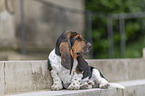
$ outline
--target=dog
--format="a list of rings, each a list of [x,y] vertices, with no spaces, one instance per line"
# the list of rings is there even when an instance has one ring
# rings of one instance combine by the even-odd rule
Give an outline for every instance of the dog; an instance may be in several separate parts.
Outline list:
[[[82,56],[83,53],[88,53],[92,46],[91,43],[90,43],[83,38],[82,35],[81,35],[76,32],[74,32],[69,30],[64,32],[63,32],[57,40],[55,48],[51,51],[48,57],[48,68],[50,71],[53,82],[53,84],[51,87],[52,90],[71,89],[69,90],[85,89],[90,88],[97,87],[105,89],[114,87],[119,88],[124,88],[124,86],[117,84],[113,84],[108,82],[104,77],[101,72],[93,67],[88,65],[88,64]]]

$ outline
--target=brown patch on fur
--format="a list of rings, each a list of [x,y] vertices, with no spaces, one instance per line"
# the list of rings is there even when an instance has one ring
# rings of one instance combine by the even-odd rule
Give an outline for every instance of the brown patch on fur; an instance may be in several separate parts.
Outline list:
[[[70,31],[67,35],[67,38],[69,46],[71,46],[70,41],[71,33]]]
[[[67,35],[67,39],[69,39],[71,37],[71,33],[70,31]]]
[[[71,68],[72,63],[71,56],[68,43],[67,42],[63,42],[61,43],[59,49],[60,47],[61,58],[61,62],[62,66],[68,69],[72,69]]]
[[[63,56],[66,56],[64,55],[71,53],[69,51],[69,47],[67,43],[68,42],[62,42],[59,47],[60,49],[60,53],[62,54],[61,58],[62,57],[62,60],[63,58],[65,62],[65,58]]]
[[[62,51],[66,51],[69,52],[69,46],[67,42],[62,42],[59,47],[60,49],[60,51],[63,55],[64,52]]]
[[[70,53],[71,51],[71,55],[74,59],[78,57],[77,53],[76,55],[71,49]]]
[[[74,38],[76,39],[73,46],[72,47],[71,54],[73,58],[77,58],[78,54],[76,53],[81,53],[85,52],[85,51],[87,47],[87,45],[86,40],[85,42],[81,35],[78,34],[78,36],[77,34]],[[78,37],[80,40],[77,40]]]
[[[78,64],[75,71],[77,74],[82,74],[82,70],[78,67],[80,66]]]

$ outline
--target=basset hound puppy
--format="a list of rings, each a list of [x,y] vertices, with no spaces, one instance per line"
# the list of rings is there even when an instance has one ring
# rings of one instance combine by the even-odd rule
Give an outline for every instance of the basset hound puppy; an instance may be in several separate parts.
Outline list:
[[[53,79],[53,84],[51,87],[52,90],[59,90],[64,88],[73,90],[80,89],[90,88],[94,87],[105,88],[111,87],[112,84],[107,81],[102,74],[102,73],[93,67],[88,65],[84,58],[83,60],[82,54],[85,53],[89,52],[90,48],[91,48],[91,44],[87,41],[79,34],[76,32],[70,31],[66,31],[61,34],[61,35],[57,40],[55,48],[51,51],[48,57],[48,67],[50,71],[52,79]],[[113,87],[124,88],[122,85],[116,84]]]

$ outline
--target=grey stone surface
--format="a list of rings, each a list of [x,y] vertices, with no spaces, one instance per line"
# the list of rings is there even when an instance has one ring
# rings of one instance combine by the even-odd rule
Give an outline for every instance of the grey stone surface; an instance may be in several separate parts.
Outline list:
[[[56,41],[58,37],[63,32],[66,30],[71,30],[75,31],[84,35],[85,19],[84,21],[85,16],[83,12],[79,13],[73,12],[63,11],[57,7],[55,7],[56,5],[64,7],[67,9],[70,8],[78,10],[85,10],[85,1],[83,0],[44,0],[45,1],[49,3],[50,3],[50,5],[48,4],[39,2],[39,1],[43,1],[41,0],[24,0],[24,14],[25,34],[25,46],[27,55],[34,56],[35,58],[35,54],[40,54],[46,56],[55,46]],[[3,49],[5,51],[9,50],[12,51],[21,50],[22,44],[21,37],[21,29],[20,0],[12,0],[8,1],[9,9],[15,13],[14,15],[9,14],[6,10],[5,7],[4,0],[0,0],[1,4],[0,5],[0,35],[0,49]],[[1,60],[5,60],[9,59],[7,55],[2,55],[0,58]],[[45,59],[45,57],[42,58]]]
[[[121,84],[125,86],[126,88],[126,93],[124,93],[128,95],[126,96],[145,96],[145,90],[144,92],[145,88],[145,79],[141,80],[137,80],[129,81],[124,82],[126,81],[118,83]]]
[[[145,59],[102,59],[100,60],[86,60],[90,63],[89,64],[100,70],[106,78],[110,81],[120,81],[129,80],[140,79],[144,79],[145,77]]]
[[[5,93],[11,93],[27,91],[47,89],[50,88],[50,87],[52,83],[50,75],[48,69],[47,71],[47,66],[46,61],[10,61],[5,63],[5,68],[6,72],[5,73],[5,83],[6,81],[5,88]]]
[[[76,31],[80,33],[84,33],[84,14],[80,13],[68,12],[67,11],[61,12],[63,11],[59,9],[51,6],[48,6],[42,3],[38,2],[34,0],[25,0],[24,3],[25,24],[26,30],[26,46],[27,50],[34,51],[34,52],[39,51],[43,51],[48,52],[53,48],[54,48],[56,40],[64,30],[71,30]],[[79,10],[84,10],[84,0],[44,0],[47,1],[49,4],[49,2],[55,5],[55,4],[63,7],[76,9]],[[20,31],[20,0],[14,0],[15,10],[15,22],[18,39],[17,40],[19,46],[21,46],[20,37],[21,37],[20,34],[19,29]]]
[[[6,72],[5,73],[6,76],[5,77],[6,82],[5,87],[5,93],[10,93],[17,92],[26,91],[30,90],[28,91],[34,90],[31,88],[32,82],[32,75],[31,75],[32,73],[31,68],[30,61],[24,61],[26,62],[20,61],[11,61],[4,63],[6,64],[5,67]]]
[[[0,48],[12,48],[16,47],[16,39],[14,26],[14,22],[13,21],[14,17],[11,15],[5,10],[4,10],[0,12]]]
[[[4,67],[4,62],[0,62],[0,94],[4,94],[5,85],[4,76],[5,72],[4,74],[4,69],[5,65]]]
[[[47,63],[46,61],[31,61],[32,73],[33,87],[37,89],[35,90],[49,89],[50,88],[52,84],[52,80],[50,75],[50,71],[49,73]]]
[[[125,89],[114,89],[116,88],[110,89],[101,89],[97,88],[82,90],[68,90],[54,91],[50,91],[46,90],[37,92],[28,93],[24,93],[12,95],[4,95],[7,96],[144,96],[145,94],[145,79],[143,80],[138,80],[130,81],[122,82],[118,82],[118,83],[123,85],[127,88]]]
[[[111,60],[107,59],[109,60],[106,59],[106,60],[101,59],[103,60],[88,60],[88,63],[93,66],[99,70],[103,73],[104,77],[106,77],[107,80],[112,81],[119,81],[128,80],[128,60],[121,60],[117,59]]]
[[[23,92],[34,91],[39,90],[50,89],[50,88],[52,84],[52,80],[49,71],[48,72],[47,60],[41,60],[43,61],[38,60],[40,61],[1,61],[0,64],[0,73],[3,75],[0,75],[0,83],[2,87],[0,89],[0,94],[6,93],[4,94],[12,93]],[[87,60],[89,64],[100,70],[108,80],[112,82],[115,81],[115,82],[120,81],[130,80],[137,79],[145,79],[145,74],[144,76],[145,71],[144,68],[145,64],[145,60],[143,59],[119,59],[105,60],[101,59],[103,60]],[[135,85],[130,85],[133,84],[141,84],[139,85],[145,84],[145,82],[143,81],[132,81],[134,82],[128,81],[131,83],[123,83],[123,85],[128,86],[137,86]],[[107,93],[114,95],[116,91],[112,93],[110,93],[110,90],[103,91],[103,93],[101,93],[101,89],[99,92],[91,94],[109,94]],[[120,95],[122,91],[118,90],[117,92],[121,92],[119,93]],[[76,94],[84,94],[79,92],[79,93]],[[88,93],[84,93],[86,94],[90,94]],[[75,91],[70,91],[73,92]]]
[[[145,73],[144,75],[145,71],[145,59],[132,59],[132,60],[128,62],[128,67],[129,65],[128,69],[129,73],[128,71],[129,75],[129,80],[140,79],[144,79],[145,77]]]

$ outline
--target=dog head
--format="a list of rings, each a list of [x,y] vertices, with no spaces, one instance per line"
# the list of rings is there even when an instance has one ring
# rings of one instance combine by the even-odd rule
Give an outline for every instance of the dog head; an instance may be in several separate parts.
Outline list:
[[[70,31],[65,31],[65,32],[61,34],[56,43],[56,49],[55,47],[56,53],[57,55],[61,56],[61,62],[62,66],[66,68],[66,69],[70,69],[71,71],[73,64],[73,60],[76,59],[78,60],[79,66],[80,69],[83,70],[88,66],[87,62],[82,58],[82,54],[85,53],[89,52],[90,48],[91,48],[91,44],[88,41],[84,40],[84,39],[81,35],[76,32]]]

